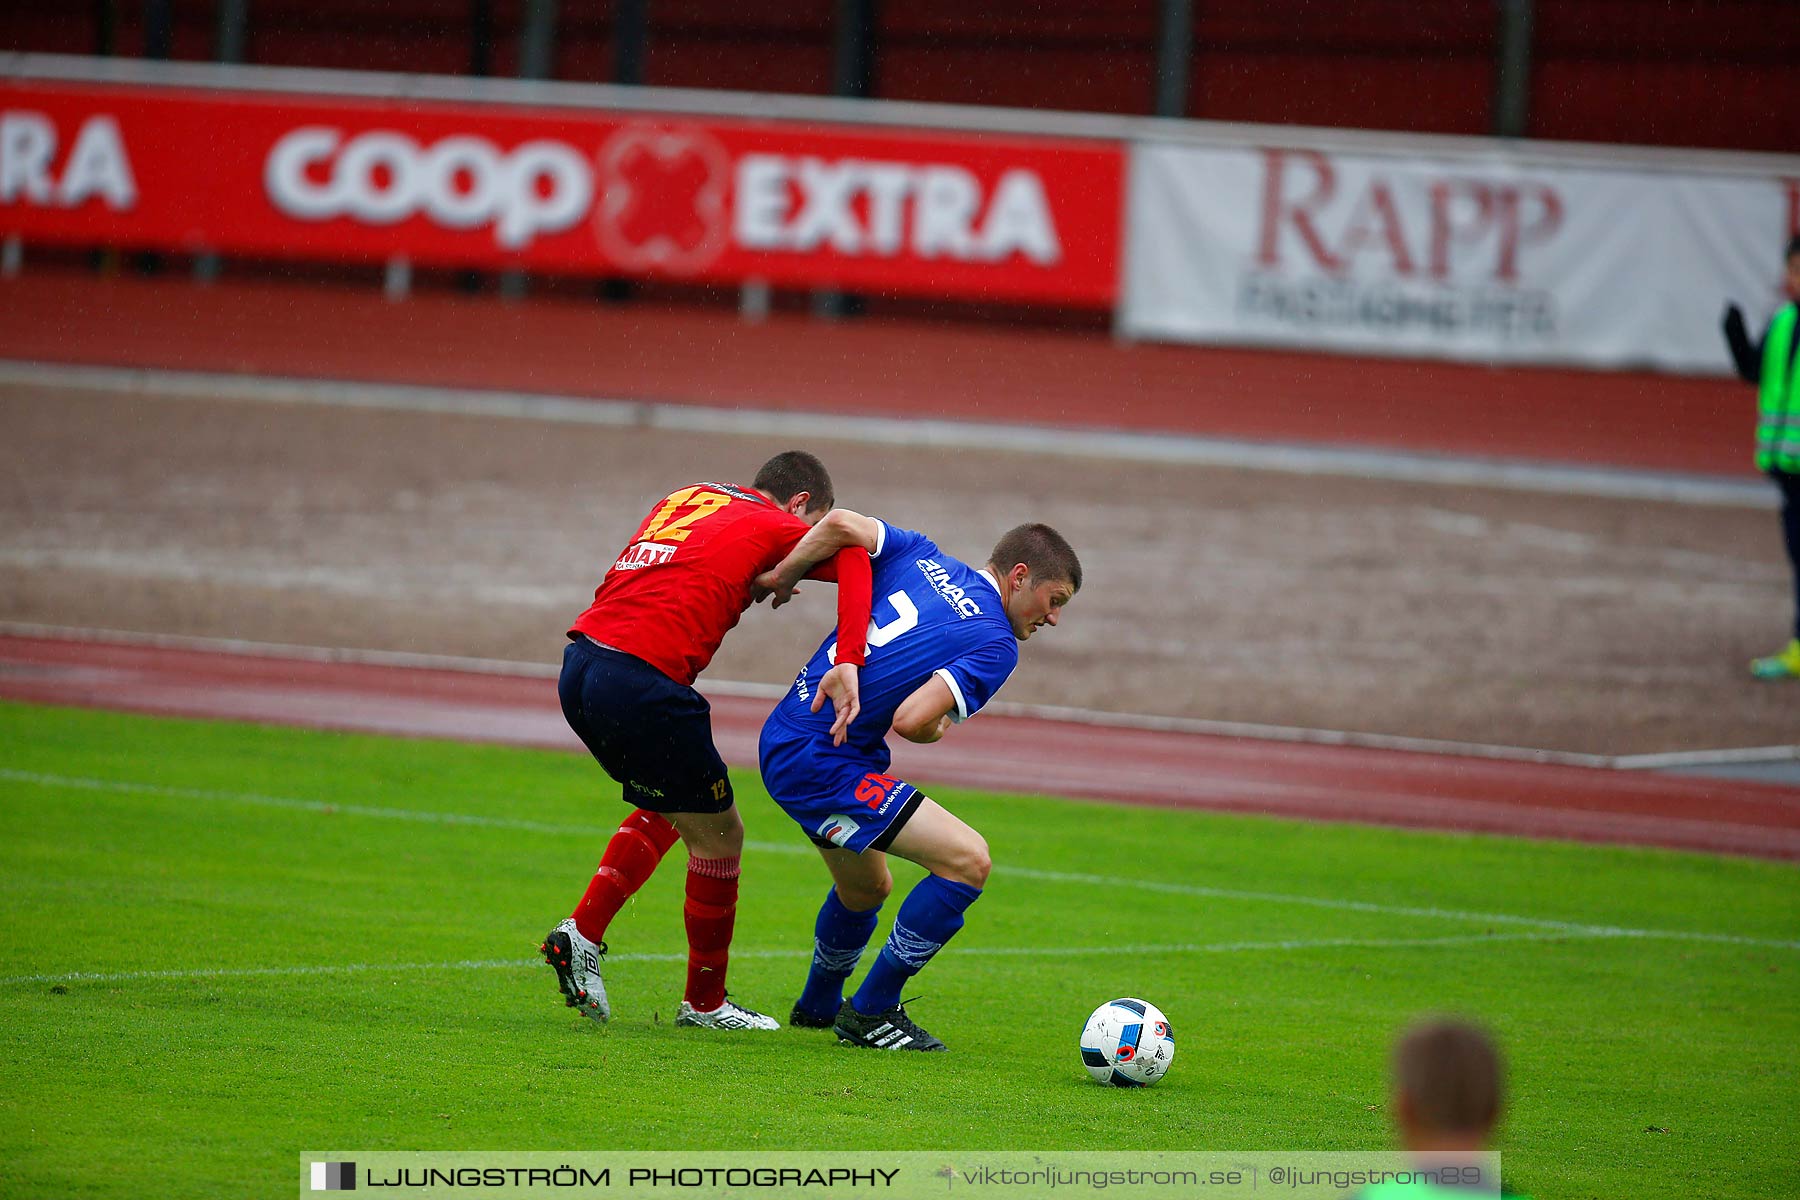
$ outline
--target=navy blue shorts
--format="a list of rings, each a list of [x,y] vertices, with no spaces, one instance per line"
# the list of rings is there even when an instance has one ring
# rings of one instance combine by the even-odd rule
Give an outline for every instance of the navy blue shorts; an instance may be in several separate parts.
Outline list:
[[[631,655],[598,646],[582,637],[567,646],[558,688],[565,719],[606,772],[623,786],[626,802],[659,813],[718,813],[733,807],[734,797],[726,768],[712,741],[709,703],[693,688],[677,683],[655,667]]]

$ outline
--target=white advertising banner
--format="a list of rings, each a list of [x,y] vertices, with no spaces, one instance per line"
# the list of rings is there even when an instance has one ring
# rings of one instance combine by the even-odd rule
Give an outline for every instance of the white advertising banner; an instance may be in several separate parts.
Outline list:
[[[1501,149],[1458,156],[1140,142],[1132,146],[1121,333],[1137,338],[1285,346],[1512,363],[1558,363],[1722,373],[1731,369],[1718,322],[1727,299],[1739,302],[1754,325],[1781,301],[1782,251],[1800,216],[1800,159],[1784,174],[1687,173],[1656,167],[1511,160]]]

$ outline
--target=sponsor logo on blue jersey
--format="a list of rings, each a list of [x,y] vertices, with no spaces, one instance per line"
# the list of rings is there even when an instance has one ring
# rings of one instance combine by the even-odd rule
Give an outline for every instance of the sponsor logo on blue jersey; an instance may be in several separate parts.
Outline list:
[[[983,611],[973,598],[967,594],[963,588],[952,583],[948,569],[934,559],[917,559],[916,564],[936,593],[957,612],[960,620],[980,615]]]

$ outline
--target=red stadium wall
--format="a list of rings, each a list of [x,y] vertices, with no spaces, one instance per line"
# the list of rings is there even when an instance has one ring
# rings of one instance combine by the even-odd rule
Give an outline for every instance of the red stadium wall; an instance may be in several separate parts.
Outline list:
[[[1651,4],[1636,0],[1540,0],[1535,28],[1530,134],[1546,138],[1743,149],[1791,153],[1800,147],[1800,108],[1794,80],[1800,76],[1800,4],[1792,0],[1686,0]]]
[[[1773,0],[1536,0],[1528,133],[1537,138],[1784,151],[1800,146],[1800,107],[1793,103],[1791,80],[1800,60],[1800,1]],[[1196,0],[1189,116],[1218,120],[1470,134],[1490,133],[1498,23],[1495,0],[1287,0]],[[882,98],[1137,114],[1151,107],[1159,6],[1152,0],[1097,5],[1088,0],[1049,0],[982,8],[960,0],[878,4],[874,93]],[[650,30],[643,71],[652,85],[827,94],[833,79],[835,0],[658,0],[648,5]],[[462,74],[473,69],[473,4],[466,0],[251,0],[247,60],[259,64]],[[92,54],[101,43],[100,3],[0,6],[0,49]],[[613,77],[614,35],[611,5],[560,5],[555,73],[561,79],[602,82]],[[208,0],[174,0],[173,55],[202,60],[212,55],[216,6]],[[488,72],[514,74],[523,0],[492,0]],[[144,42],[142,2],[117,0],[109,37],[114,53],[139,54]]]
[[[1235,0],[1198,5],[1190,109],[1206,119],[1480,135],[1490,132],[1497,23],[1487,0],[1422,5],[1404,0],[1365,0],[1360,4],[1310,5],[1298,21],[1291,8]]]

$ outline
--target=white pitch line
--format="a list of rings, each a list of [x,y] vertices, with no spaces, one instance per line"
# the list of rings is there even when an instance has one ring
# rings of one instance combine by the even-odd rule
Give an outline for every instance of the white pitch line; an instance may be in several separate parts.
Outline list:
[[[1547,933],[1465,935],[1406,939],[1357,939],[1351,938],[1170,944],[1164,945],[1073,947],[948,947],[943,954],[991,957],[1072,957],[1130,955],[1215,954],[1271,951],[1286,952],[1343,948],[1390,949],[1431,948],[1483,944],[1492,942],[1566,940],[1567,935]],[[0,986],[67,983],[104,983],[281,977],[303,977],[362,973],[531,969],[543,965],[540,959],[464,960],[433,963],[368,963],[304,965],[291,967],[166,969],[104,973],[78,972],[0,977]],[[687,953],[609,954],[607,964],[687,962]],[[732,950],[732,959],[798,959],[811,957],[812,949],[799,948],[784,950]]]
[[[1388,904],[1324,897],[1207,887],[1199,885],[1092,874],[1050,871],[1018,866],[997,866],[994,872],[1002,877],[1061,884],[1079,884],[1242,902],[1308,906],[1336,911],[1531,927],[1568,936],[1681,940],[1800,950],[1800,940],[1765,939],[1732,934],[1599,925],[1511,914]],[[67,776],[0,768],[0,781],[36,786],[243,804],[324,815],[343,815],[453,826],[506,829],[534,833],[609,838],[617,827],[569,826],[476,815],[343,804],[266,795]],[[744,849],[767,853],[812,856],[813,847],[786,843],[746,842]]]
[[[147,795],[186,800],[218,801],[325,815],[343,815],[444,825],[502,829],[541,834],[608,837],[617,829],[561,825],[479,815],[402,809],[307,800],[243,792],[233,792],[45,774],[0,768],[0,780],[56,788]]]
[[[728,435],[807,437],[881,445],[989,451],[1335,476],[1633,500],[1761,509],[1777,508],[1776,492],[1761,482],[1714,476],[1554,465],[1531,462],[1214,438],[1168,433],[1134,433],[930,419],[905,419],[774,411],[440,387],[366,383],[167,370],[81,366],[0,359],[0,383],[96,390],[169,398],[199,397],[244,402],[293,403]]]
[[[93,972],[23,975],[0,978],[0,987],[47,983],[109,983],[169,980],[189,980],[316,976],[381,971],[406,972],[437,970],[478,970],[523,967],[540,960],[462,960],[439,963],[367,963],[312,965],[259,968],[222,968],[172,969],[100,973]]]
[[[1686,940],[1800,950],[1800,940],[1763,939],[1731,934],[1673,930],[1660,930],[1570,922],[1510,914],[1386,904],[1143,880],[1130,880],[1107,876],[1049,871],[1020,867],[994,868],[1009,875],[1055,883],[1078,883],[1111,887],[1126,886],[1161,893],[1259,903],[1279,903],[1376,914],[1535,927],[1571,936],[1618,938],[1648,938]]]

